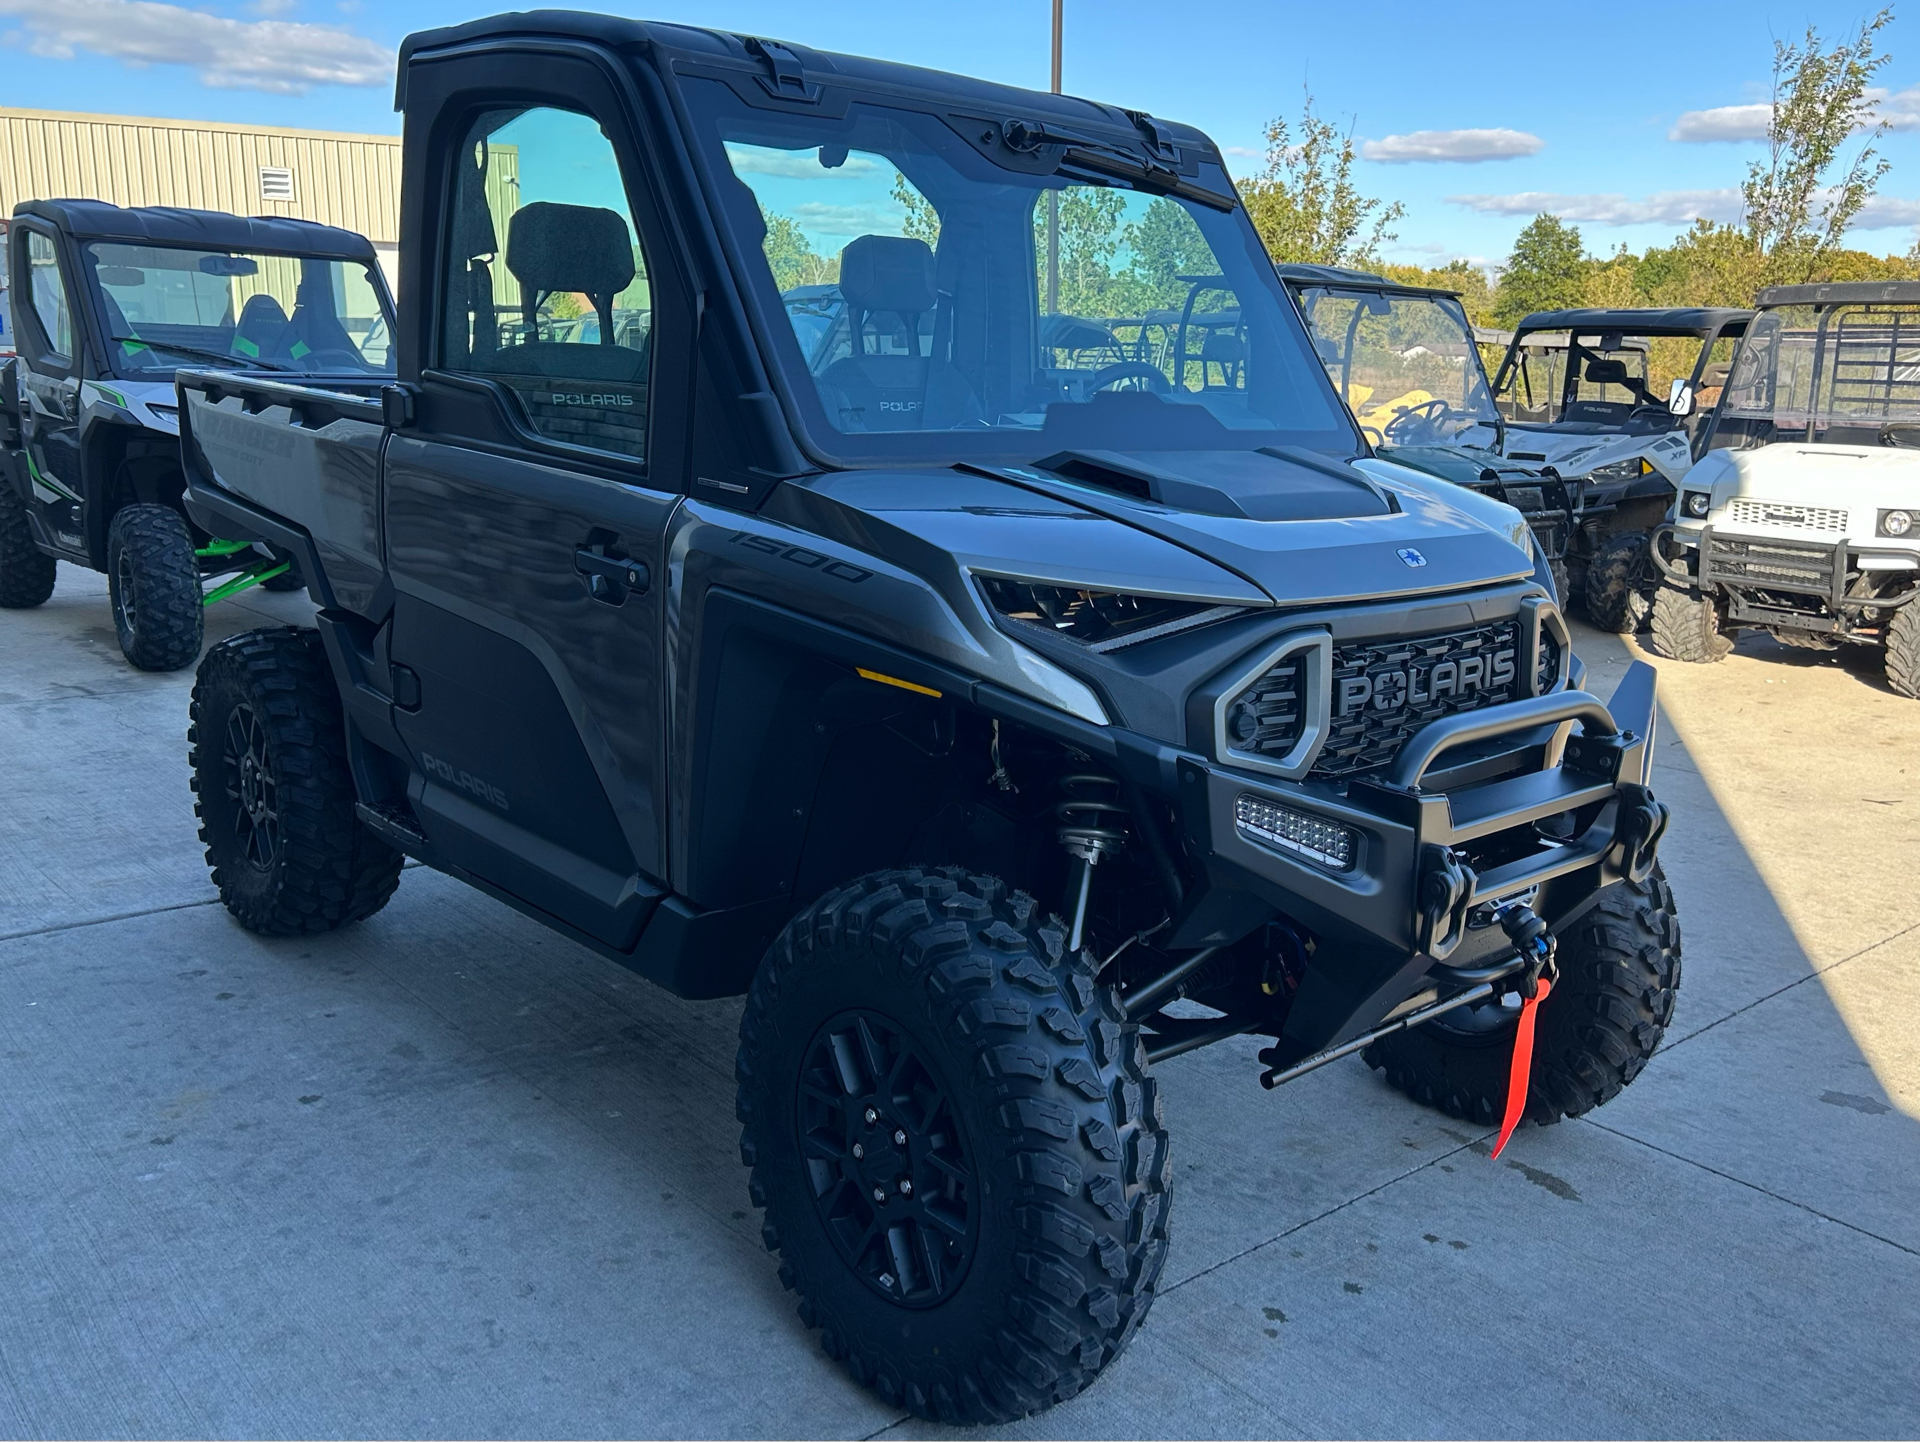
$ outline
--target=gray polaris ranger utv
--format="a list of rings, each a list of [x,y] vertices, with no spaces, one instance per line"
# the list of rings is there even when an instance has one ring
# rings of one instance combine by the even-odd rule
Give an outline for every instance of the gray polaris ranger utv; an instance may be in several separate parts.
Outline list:
[[[93,200],[33,200],[18,204],[6,239],[19,355],[0,358],[0,608],[31,608],[49,599],[58,560],[106,572],[118,640],[129,662],[145,670],[173,670],[193,663],[202,649],[204,608],[257,583],[277,590],[298,588],[286,556],[194,526],[182,510],[174,380],[175,368],[211,362],[267,372],[390,377],[392,305],[370,241],[354,233],[303,221],[161,207],[126,209]]]
[[[590,15],[537,12],[414,35],[400,53],[405,142],[398,383],[330,388],[225,372],[181,373],[188,508],[206,529],[287,549],[319,605],[315,628],[255,631],[210,650],[193,692],[192,763],[208,862],[232,914],[267,935],[319,933],[377,912],[413,855],[685,997],[747,993],[736,1075],[748,1190],[805,1322],[854,1377],[919,1415],[974,1423],[1030,1413],[1083,1390],[1141,1325],[1166,1259],[1173,1168],[1158,1066],[1228,1036],[1260,1034],[1269,1085],[1361,1051],[1403,1092],[1486,1127],[1586,1112],[1632,1081],[1664,1034],[1679,977],[1679,933],[1654,854],[1667,814],[1651,792],[1652,668],[1636,667],[1607,706],[1588,694],[1523,517],[1506,506],[1367,455],[1206,136],[1144,114],[753,38]],[[1065,321],[1175,314],[1213,317],[1148,360],[1072,345]]]
[[[1285,264],[1276,267],[1299,306],[1328,375],[1379,457],[1420,470],[1512,505],[1526,516],[1535,547],[1548,561],[1561,605],[1571,600],[1566,558],[1578,495],[1552,467],[1527,464],[1502,457],[1505,423],[1495,405],[1472,328],[1456,292],[1399,284],[1365,272],[1321,265]]]
[[[1696,459],[1700,438],[1729,371],[1733,349],[1753,313],[1728,308],[1626,309],[1539,311],[1521,321],[1493,382],[1496,401],[1506,421],[1502,449],[1510,460],[1551,466],[1580,489],[1580,509],[1567,557],[1592,624],[1629,635],[1648,617],[1658,577],[1647,538],[1668,516],[1680,478]]]

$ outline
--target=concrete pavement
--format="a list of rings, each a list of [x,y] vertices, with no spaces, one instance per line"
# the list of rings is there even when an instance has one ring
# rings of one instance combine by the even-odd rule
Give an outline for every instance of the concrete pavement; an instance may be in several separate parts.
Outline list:
[[[385,912],[329,938],[273,943],[244,933],[218,907],[195,841],[184,767],[187,673],[155,678],[128,669],[112,640],[101,579],[63,566],[54,600],[36,612],[0,613],[0,1435],[872,1436],[928,1434],[847,1381],[793,1317],[746,1201],[731,1100],[736,1002],[681,1003],[445,877],[413,867]],[[1916,1436],[1920,1412],[1920,707],[1888,695],[1874,668],[1747,639],[1721,667],[1660,666],[1665,712],[1655,782],[1676,815],[1664,856],[1682,906],[1686,973],[1669,1041],[1634,1087],[1588,1119],[1521,1134],[1497,1164],[1482,1133],[1410,1105],[1355,1060],[1265,1094],[1245,1040],[1163,1066],[1177,1170],[1173,1252],[1161,1297],[1135,1345],[1085,1397],[1006,1431],[1012,1435]],[[304,597],[253,594],[211,612],[215,634],[302,615]],[[1580,641],[1602,695],[1618,680],[1630,648],[1587,632]]]

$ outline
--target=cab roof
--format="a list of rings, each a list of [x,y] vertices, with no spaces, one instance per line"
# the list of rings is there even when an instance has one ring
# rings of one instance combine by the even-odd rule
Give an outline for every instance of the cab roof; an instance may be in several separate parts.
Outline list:
[[[219,251],[251,251],[375,263],[377,257],[371,241],[354,231],[286,217],[242,217],[219,211],[171,207],[126,208],[91,199],[26,200],[14,206],[14,217],[33,216],[47,221],[75,239],[201,247]]]
[[[1694,308],[1584,308],[1535,312],[1525,317],[1516,329],[1517,336],[1532,331],[1568,331],[1576,333],[1615,332],[1646,336],[1688,336],[1703,337],[1734,324],[1742,325],[1753,316],[1751,310],[1736,308],[1702,307]]]
[[[680,61],[756,69],[778,109],[805,102],[838,84],[862,91],[990,107],[1009,116],[1099,127],[1102,141],[1136,144],[1147,155],[1156,128],[1177,148],[1223,165],[1214,142],[1198,129],[1078,97],[1028,90],[942,71],[814,49],[800,44],[690,26],[569,10],[537,10],[504,13],[460,24],[412,33],[401,41],[394,108],[404,111],[409,65],[429,52],[511,37],[579,39],[617,50],[661,53]]]
[[[1884,303],[1901,304],[1920,303],[1920,281],[1899,282],[1842,282],[1772,287],[1759,291],[1756,304],[1762,308],[1799,304],[1819,305]]]
[[[1383,293],[1394,293],[1412,296],[1458,298],[1460,292],[1449,288],[1414,285],[1394,281],[1374,273],[1341,267],[1306,263],[1278,263],[1275,268],[1282,280],[1292,286],[1326,285]]]

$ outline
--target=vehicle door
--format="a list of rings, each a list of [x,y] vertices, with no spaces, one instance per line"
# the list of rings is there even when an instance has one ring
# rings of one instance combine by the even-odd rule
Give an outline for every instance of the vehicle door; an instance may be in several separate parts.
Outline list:
[[[82,353],[71,279],[61,261],[59,240],[52,229],[32,220],[16,221],[9,237],[13,275],[20,278],[14,297],[14,317],[20,361],[16,366],[22,437],[31,482],[35,514],[46,532],[45,539],[83,562],[87,560],[84,494],[79,431]]]
[[[419,233],[432,258],[403,277],[403,331],[418,349],[412,420],[397,427],[384,457],[385,546],[395,594],[390,656],[396,667],[396,723],[417,771],[410,788],[418,817],[439,854],[476,878],[606,944],[629,949],[663,889],[663,539],[684,475],[691,307],[654,259],[671,255],[616,80],[592,61],[536,53],[439,61],[410,71],[409,170],[428,127]],[[425,97],[437,85],[448,97],[436,107]]]

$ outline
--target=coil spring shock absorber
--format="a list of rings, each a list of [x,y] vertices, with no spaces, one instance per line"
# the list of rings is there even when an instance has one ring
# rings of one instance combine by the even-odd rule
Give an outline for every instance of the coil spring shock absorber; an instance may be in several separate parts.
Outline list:
[[[1094,868],[1103,856],[1115,854],[1123,848],[1129,835],[1123,823],[1130,813],[1120,797],[1120,784],[1112,777],[1095,773],[1074,773],[1060,777],[1059,788],[1064,796],[1053,809],[1059,823],[1058,840],[1070,858],[1068,894],[1073,908],[1068,948],[1075,952],[1083,945],[1086,913]]]

